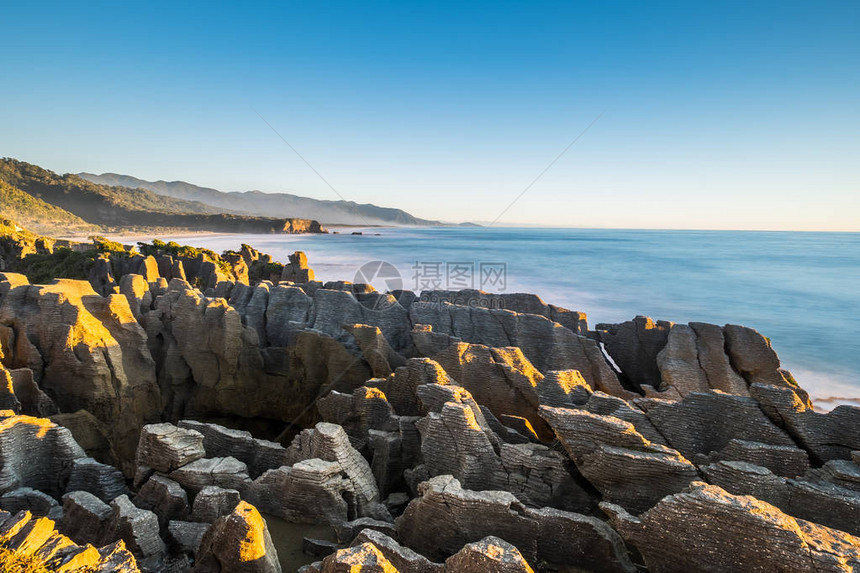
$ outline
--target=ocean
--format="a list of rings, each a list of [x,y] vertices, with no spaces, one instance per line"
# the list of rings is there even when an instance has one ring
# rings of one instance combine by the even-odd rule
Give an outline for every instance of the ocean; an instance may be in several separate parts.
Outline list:
[[[546,302],[588,313],[590,327],[602,322],[620,322],[638,315],[677,322],[695,321],[749,325],[770,338],[784,365],[823,407],[860,398],[860,233],[689,231],[456,227],[452,228],[384,228],[338,229],[339,235],[200,235],[170,238],[181,243],[210,248],[219,252],[247,243],[283,262],[295,249],[304,251],[319,280],[347,280],[372,283],[377,289],[482,288],[487,291],[536,293]]]

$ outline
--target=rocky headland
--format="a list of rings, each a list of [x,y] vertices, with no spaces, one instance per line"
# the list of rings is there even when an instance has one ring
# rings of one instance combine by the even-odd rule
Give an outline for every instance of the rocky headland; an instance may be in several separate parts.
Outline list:
[[[584,313],[547,304],[535,295],[436,291],[379,293],[369,285],[316,281],[303,252],[282,264],[248,246],[222,254],[157,242],[132,248],[103,241],[74,244],[21,236],[0,245],[0,505],[0,559],[28,559],[34,571],[277,572],[299,567],[278,557],[279,539],[270,532],[265,516],[331,531],[328,539],[306,536],[304,572],[523,572],[860,571],[860,408],[847,406],[819,413],[763,335],[745,326],[663,322],[640,316],[624,323],[590,326]]]

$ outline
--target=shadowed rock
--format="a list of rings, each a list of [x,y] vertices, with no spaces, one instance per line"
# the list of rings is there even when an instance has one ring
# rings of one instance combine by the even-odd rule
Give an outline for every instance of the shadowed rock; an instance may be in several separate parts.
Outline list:
[[[0,493],[24,487],[30,487],[44,492],[57,498],[64,493],[75,460],[86,457],[84,452],[74,440],[68,429],[54,424],[46,419],[27,416],[8,416],[8,410],[5,418],[0,413]]]
[[[129,493],[123,475],[117,468],[98,462],[91,458],[79,458],[72,463],[72,469],[67,487],[68,491],[87,491],[95,495],[104,501],[109,502],[121,495]]]
[[[228,489],[233,489],[244,492],[251,482],[245,464],[231,457],[198,459],[170,473],[169,477],[177,482],[194,495],[207,486],[213,485]]]
[[[63,495],[63,517],[60,525],[60,529],[79,544],[98,544],[102,538],[108,518],[111,516],[111,507],[107,504],[88,492],[71,492]]]
[[[556,434],[581,473],[606,499],[635,511],[643,511],[655,504],[666,495],[684,490],[689,483],[699,478],[697,468],[677,451],[662,445],[652,443],[637,432],[632,424],[615,417],[595,415],[583,410],[577,410],[543,407],[541,412],[553,428]]]
[[[795,446],[794,441],[782,430],[773,424],[762,412],[754,399],[712,391],[703,393],[696,392],[688,394],[681,402],[641,401],[642,407],[646,410],[648,418],[666,439],[669,445],[688,457],[698,454],[705,454],[723,449],[732,439],[756,441],[779,446]]]
[[[206,452],[203,446],[203,435],[194,430],[179,428],[170,423],[148,424],[141,431],[137,454],[137,464],[149,467],[157,471],[170,472],[206,456]]]
[[[136,558],[144,569],[156,569],[163,558],[166,550],[165,544],[160,537],[158,519],[154,513],[134,506],[127,496],[123,495],[113,500],[110,505],[111,513],[104,526],[103,537],[106,543],[121,539]]]
[[[635,570],[618,535],[607,525],[596,518],[549,508],[535,509],[525,507],[509,492],[463,490],[452,476],[438,476],[419,485],[420,497],[412,501],[397,522],[397,533],[402,542],[432,559],[442,560],[456,553],[467,543],[478,541],[490,535],[502,538],[513,544],[530,563],[545,562],[554,566],[574,565],[590,571],[624,571],[631,572]]]
[[[740,461],[764,467],[777,475],[790,478],[802,475],[809,469],[809,458],[805,451],[794,446],[785,446],[766,444],[759,442],[731,439],[724,448],[709,455],[711,461]]]
[[[162,475],[155,474],[142,486],[133,500],[136,506],[151,511],[156,514],[162,531],[169,521],[187,519],[189,511],[187,493],[178,483]]]
[[[193,521],[211,523],[221,517],[232,513],[240,501],[240,495],[238,491],[226,489],[215,486],[206,486],[195,496],[192,514]]]
[[[178,427],[189,429],[200,433],[203,437],[203,447],[208,457],[232,457],[246,464],[251,477],[256,478],[265,471],[287,465],[287,450],[278,444],[269,441],[256,439],[248,432],[224,427],[216,424],[199,422],[192,420],[181,420]]]
[[[650,317],[637,316],[633,320],[617,324],[599,324],[595,326],[598,340],[603,343],[607,352],[621,371],[621,378],[632,388],[640,392],[643,385],[659,388],[662,379],[657,362],[657,356],[667,343],[670,329],[674,323],[663,321],[654,322]]]
[[[22,510],[29,511],[36,516],[47,517],[56,520],[62,517],[62,509],[54,498],[40,491],[29,488],[18,488],[0,496],[0,509],[9,512],[13,515]]]
[[[755,384],[750,387],[751,394],[758,402],[761,408],[774,423],[784,428],[799,445],[808,451],[813,460],[818,463],[840,459],[850,459],[852,451],[860,450],[860,407],[842,405],[825,414],[815,412],[808,404],[803,394],[798,394],[792,387],[761,384]]]

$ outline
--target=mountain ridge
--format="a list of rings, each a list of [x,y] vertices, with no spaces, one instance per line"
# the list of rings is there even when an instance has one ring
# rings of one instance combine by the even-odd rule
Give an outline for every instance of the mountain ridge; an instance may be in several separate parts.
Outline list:
[[[66,220],[73,225],[80,225],[80,220],[93,225],[108,228],[128,228],[153,227],[224,232],[255,233],[324,233],[322,226],[315,220],[292,217],[255,216],[227,213],[217,207],[198,202],[162,196],[146,189],[103,185],[89,181],[73,174],[61,175],[33,164],[11,158],[0,158],[0,179],[9,187],[3,189],[3,204],[18,205],[17,210],[29,209],[36,218]]]
[[[82,172],[76,175],[93,183],[144,189],[172,198],[197,201],[236,214],[262,216],[287,216],[314,219],[325,225],[393,225],[442,226],[443,222],[418,218],[401,209],[351,201],[315,199],[289,193],[268,193],[257,190],[227,192],[182,181],[149,181],[131,176],[109,172],[98,174]]]

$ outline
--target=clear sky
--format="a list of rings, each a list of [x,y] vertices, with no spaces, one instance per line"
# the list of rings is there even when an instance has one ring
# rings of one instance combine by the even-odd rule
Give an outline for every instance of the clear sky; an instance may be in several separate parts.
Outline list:
[[[0,153],[62,172],[117,172],[147,179],[183,180],[224,190],[284,191],[325,199],[339,198],[258,118],[258,112],[347,199],[403,208],[420,217],[453,221],[494,219],[595,117],[604,114],[504,216],[500,222],[596,227],[860,230],[860,1],[798,1],[448,2],[6,2],[0,12],[0,50],[3,87],[0,93]]]

